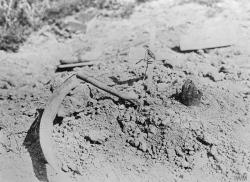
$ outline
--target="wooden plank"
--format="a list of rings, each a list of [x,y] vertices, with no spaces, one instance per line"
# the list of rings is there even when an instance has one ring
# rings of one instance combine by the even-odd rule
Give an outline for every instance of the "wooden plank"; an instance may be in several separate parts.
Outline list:
[[[193,28],[186,34],[180,37],[180,50],[183,51],[197,50],[201,49],[214,48],[229,46],[233,45],[236,41],[237,37],[236,28],[235,24],[229,22],[228,20],[227,22],[220,20],[221,21],[215,20],[211,20],[207,22],[206,22],[199,26],[197,26]]]

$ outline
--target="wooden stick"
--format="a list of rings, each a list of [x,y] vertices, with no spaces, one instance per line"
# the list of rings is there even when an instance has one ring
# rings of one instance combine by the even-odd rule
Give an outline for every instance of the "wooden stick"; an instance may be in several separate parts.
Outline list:
[[[130,95],[123,93],[122,93],[118,91],[113,88],[112,88],[97,80],[92,77],[82,73],[78,73],[76,74],[77,78],[78,78],[95,86],[107,92],[120,98],[124,100],[126,100],[136,105],[140,105],[140,103],[138,99],[138,96],[136,95]]]
[[[90,62],[82,62],[70,64],[66,64],[58,65],[57,68],[59,69],[63,69],[70,68],[79,67],[93,65],[99,62],[95,61],[92,61]]]
[[[98,62],[98,60],[92,60],[77,58],[73,58],[71,59],[62,59],[60,60],[60,64],[68,64],[81,63],[94,62]]]

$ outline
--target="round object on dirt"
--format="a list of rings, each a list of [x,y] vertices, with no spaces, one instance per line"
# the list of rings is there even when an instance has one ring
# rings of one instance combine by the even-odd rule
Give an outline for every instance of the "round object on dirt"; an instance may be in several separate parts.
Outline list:
[[[200,90],[198,90],[193,81],[189,79],[187,79],[182,87],[182,91],[180,95],[181,99],[181,102],[185,105],[187,106],[198,105],[200,102],[202,94]]]

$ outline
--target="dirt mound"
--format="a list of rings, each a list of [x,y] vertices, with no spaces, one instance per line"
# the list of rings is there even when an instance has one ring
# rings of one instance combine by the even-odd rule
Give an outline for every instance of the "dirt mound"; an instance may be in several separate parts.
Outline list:
[[[159,63],[155,66],[153,80],[155,89],[154,93],[148,93],[145,89],[145,81],[142,76],[143,74],[144,66],[132,67],[125,62],[123,69],[114,72],[110,74],[110,78],[108,82],[116,82],[114,87],[125,92],[133,92],[139,95],[143,104],[140,108],[136,108],[125,102],[117,99],[111,95],[99,90],[93,86],[86,84],[81,85],[66,97],[57,117],[56,121],[54,137],[56,142],[57,154],[58,158],[62,161],[62,170],[73,175],[82,174],[91,164],[97,155],[109,155],[114,152],[114,145],[121,145],[138,150],[145,159],[161,162],[168,163],[178,170],[190,172],[195,169],[200,165],[212,174],[218,172],[229,178],[233,178],[232,174],[237,175],[241,177],[245,175],[249,166],[247,157],[248,153],[242,149],[238,143],[232,140],[232,131],[236,123],[241,122],[242,115],[246,114],[244,101],[229,91],[202,83],[198,77],[191,77],[185,74],[186,67],[180,68],[169,67],[169,65]],[[183,91],[182,86],[188,78],[194,79],[197,89],[201,90],[202,94],[200,103],[193,106],[186,106],[179,97]],[[236,162],[243,164],[234,169],[225,166],[232,166]],[[126,77],[131,79],[127,80],[118,80],[117,78],[121,78]],[[236,156],[242,155],[241,160]],[[234,113],[233,118],[230,113]],[[118,76],[115,78],[111,75]],[[94,73],[95,68],[92,69]]]

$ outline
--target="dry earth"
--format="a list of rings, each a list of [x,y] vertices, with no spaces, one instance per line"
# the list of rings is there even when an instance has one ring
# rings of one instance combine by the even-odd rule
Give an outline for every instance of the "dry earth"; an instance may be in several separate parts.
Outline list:
[[[31,35],[28,41],[21,48],[18,53],[1,52],[0,73],[0,181],[9,182],[56,181],[56,175],[43,159],[36,132],[32,125],[39,117],[53,91],[70,75],[73,71],[56,70],[59,60],[75,58],[77,54],[98,58],[100,62],[93,66],[74,69],[91,75],[117,90],[137,94],[144,100],[144,106],[139,110],[109,94],[89,84],[83,83],[66,96],[55,120],[53,137],[55,141],[54,149],[61,164],[60,169],[70,175],[73,181],[153,181],[157,182],[188,181],[192,182],[217,181],[250,181],[250,24],[250,1],[215,1],[211,4],[201,1],[184,1],[158,0],[140,4],[129,18],[112,17],[109,12],[93,18],[86,22],[86,29],[68,25],[71,31],[60,30],[49,26]],[[191,28],[207,21],[217,20],[229,21],[237,30],[237,42],[234,46],[206,50],[182,52],[178,49],[180,36]],[[149,44],[157,59],[154,70],[152,90],[151,94],[145,91],[142,77],[145,67],[145,62],[135,63],[144,57],[143,44]],[[179,95],[183,84],[188,78],[193,80],[198,89],[202,92],[201,103],[195,106],[185,106],[181,101]],[[86,12],[80,12],[64,20],[66,22],[76,19],[85,23]],[[99,13],[91,9],[87,13]]]

